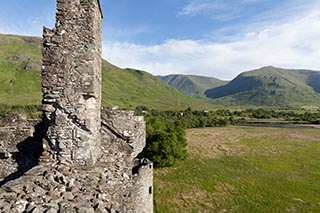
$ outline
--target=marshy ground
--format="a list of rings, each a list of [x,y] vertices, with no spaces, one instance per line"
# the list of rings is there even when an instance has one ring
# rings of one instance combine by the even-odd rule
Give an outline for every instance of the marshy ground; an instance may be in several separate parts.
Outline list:
[[[318,184],[320,176],[320,144],[319,129],[313,128],[282,128],[260,127],[243,127],[229,126],[231,127],[192,129],[187,131],[189,158],[175,167],[155,170],[155,212],[260,212],[317,212],[320,208],[320,185]]]

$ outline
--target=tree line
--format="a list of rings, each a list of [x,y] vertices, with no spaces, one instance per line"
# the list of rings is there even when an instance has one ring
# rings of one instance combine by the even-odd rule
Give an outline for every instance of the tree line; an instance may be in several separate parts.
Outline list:
[[[136,111],[138,115],[145,115],[147,136],[146,141],[147,144],[144,150],[139,156],[148,158],[154,162],[155,167],[165,167],[174,165],[181,160],[184,160],[188,154],[186,150],[187,143],[185,129],[190,128],[218,127],[232,125],[251,119],[276,119],[288,121],[302,121],[306,123],[320,124],[320,111],[314,112],[305,112],[284,110],[262,109],[248,109],[240,111],[220,110],[213,111],[199,110],[193,110],[189,107],[188,109],[181,111],[169,111],[149,110],[145,107],[137,107]]]

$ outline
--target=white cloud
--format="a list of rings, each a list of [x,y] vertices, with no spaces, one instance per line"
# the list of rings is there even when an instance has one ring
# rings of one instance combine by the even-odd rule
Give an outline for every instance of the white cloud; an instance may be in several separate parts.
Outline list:
[[[179,11],[178,16],[191,16],[198,15],[202,13],[205,13],[210,11],[224,8],[227,5],[223,4],[214,2],[202,1],[203,2],[195,1],[191,1],[191,2],[187,4]]]
[[[231,79],[241,72],[265,66],[270,65],[286,68],[303,68],[320,70],[320,64],[319,60],[320,52],[320,12],[313,12],[308,15],[294,21],[275,25],[271,25],[259,31],[253,29],[237,39],[230,42],[221,43],[206,41],[184,40],[168,40],[159,45],[149,46],[128,43],[112,42],[104,41],[104,47],[103,56],[112,63],[121,67],[128,67],[145,70],[156,75],[161,75],[177,73],[192,74],[196,74],[217,77],[223,79]]]
[[[136,27],[127,28],[109,27],[105,30],[103,34],[107,37],[110,38],[114,38],[129,37],[138,36],[144,34],[152,33],[154,31],[151,27],[145,26],[134,26]]]
[[[266,0],[227,0],[229,1],[221,0],[190,0],[190,2],[184,5],[180,10],[177,15],[180,16],[191,16],[206,15],[210,17],[215,20],[221,21],[225,21],[233,19],[238,17],[241,16],[241,12],[246,9],[246,6],[265,1]]]
[[[187,3],[178,11],[177,16],[180,17],[187,16],[185,17],[203,16],[208,17],[215,21],[222,22],[233,20],[240,20],[245,21],[241,18],[245,18],[248,22],[257,21],[261,22],[264,21],[272,21],[289,18],[297,14],[301,14],[305,11],[316,8],[319,8],[320,5],[319,0],[301,0],[297,1],[287,0],[278,1],[274,0],[208,0],[189,0],[189,2]],[[271,3],[270,6],[267,6],[263,9],[261,5],[265,2],[268,4]],[[248,14],[250,14],[250,18],[248,18]]]

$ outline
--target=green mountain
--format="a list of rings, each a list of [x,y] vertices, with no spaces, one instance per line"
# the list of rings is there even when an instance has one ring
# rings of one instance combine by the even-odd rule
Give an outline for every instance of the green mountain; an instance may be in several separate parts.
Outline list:
[[[211,88],[212,88],[224,85],[228,82],[224,81],[223,81],[216,78],[208,77],[193,75],[168,75],[166,76],[158,76],[158,79],[159,78],[171,86],[172,86],[178,90],[188,95],[190,95],[200,97],[204,97],[205,95],[204,96],[205,91]]]
[[[268,106],[282,107],[287,106],[320,105],[320,72],[308,70],[301,70],[283,69],[269,66],[259,69],[242,73],[226,85],[210,89],[205,92],[206,96],[215,100],[216,103],[219,103],[231,105],[245,105]]]
[[[159,79],[146,72],[132,69],[121,69],[103,60],[102,67],[103,74],[102,97],[102,101],[103,105],[116,105],[122,108],[134,108],[142,105],[149,108],[160,109],[184,109],[189,106],[193,108],[210,108],[210,105],[194,98],[186,95],[169,86]],[[42,42],[41,38],[10,35],[0,35],[0,104],[5,105],[32,105],[41,103],[41,50]]]
[[[184,109],[189,106],[196,109],[210,109],[217,108],[216,105],[241,106],[239,105],[272,106],[276,107],[291,106],[320,105],[320,72],[307,70],[291,70],[272,67],[266,67],[256,70],[242,73],[229,83],[221,81],[217,79],[197,76],[187,76],[175,75],[162,77],[166,82],[187,94],[189,94],[199,97],[206,90],[205,95],[213,99],[215,106],[206,102],[204,98],[200,99],[183,94],[156,77],[146,72],[132,69],[121,69],[103,60],[102,69],[103,73],[102,98],[103,105],[117,105],[122,108],[134,108],[141,105],[149,108],[160,109]],[[41,38],[10,35],[0,35],[0,107],[3,105],[36,105],[41,103]]]
[[[214,108],[213,106],[178,91],[174,88],[168,85],[156,77],[144,71],[132,69],[121,69],[103,60],[103,76],[102,93],[103,99],[102,101],[103,105],[117,105],[126,108],[134,108],[137,106],[146,106],[149,108],[166,110],[167,109],[185,109],[189,106],[196,109]]]

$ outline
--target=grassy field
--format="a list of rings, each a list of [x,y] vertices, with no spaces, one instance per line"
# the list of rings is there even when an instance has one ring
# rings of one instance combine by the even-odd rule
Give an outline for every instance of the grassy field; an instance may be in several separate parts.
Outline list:
[[[188,148],[190,155],[188,160],[175,167],[167,169],[159,169],[155,171],[155,212],[163,212],[167,213],[174,212],[320,212],[320,186],[319,182],[320,174],[320,146],[319,129],[296,128],[226,127],[222,128],[192,129],[187,131],[187,135],[189,143]]]

